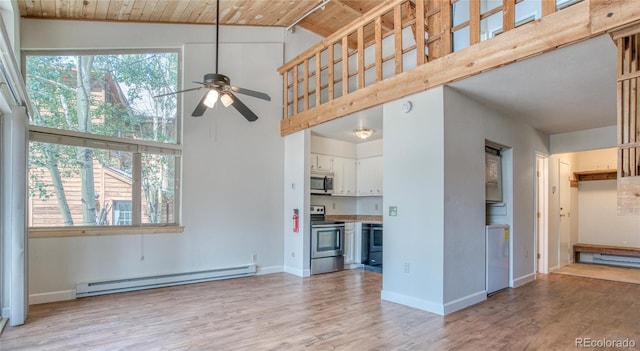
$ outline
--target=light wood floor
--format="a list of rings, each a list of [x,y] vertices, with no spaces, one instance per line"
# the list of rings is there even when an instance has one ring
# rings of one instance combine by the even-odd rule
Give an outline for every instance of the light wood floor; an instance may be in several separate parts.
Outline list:
[[[555,274],[564,274],[583,277],[608,280],[629,283],[640,284],[640,269],[636,268],[615,266],[599,264],[572,263],[554,271]]]
[[[484,302],[445,317],[380,300],[381,277],[379,273],[360,270],[351,270],[302,278],[283,273],[96,297],[32,306],[26,324],[19,327],[7,327],[0,337],[0,350],[313,350],[557,350],[574,349],[575,338],[608,339],[631,339],[640,347],[640,285],[622,283],[554,274],[540,275],[536,281],[519,288],[497,293]]]

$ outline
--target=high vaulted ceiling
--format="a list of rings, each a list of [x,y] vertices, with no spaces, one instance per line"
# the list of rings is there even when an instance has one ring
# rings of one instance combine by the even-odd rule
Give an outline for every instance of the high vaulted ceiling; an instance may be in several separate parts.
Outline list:
[[[216,0],[17,0],[22,18],[39,18],[69,20],[170,23],[195,24],[214,24],[216,20]],[[298,23],[299,26],[325,37],[331,34],[383,2],[382,0],[239,0],[220,0],[220,25],[244,25],[288,27],[304,15],[320,5],[325,4]]]

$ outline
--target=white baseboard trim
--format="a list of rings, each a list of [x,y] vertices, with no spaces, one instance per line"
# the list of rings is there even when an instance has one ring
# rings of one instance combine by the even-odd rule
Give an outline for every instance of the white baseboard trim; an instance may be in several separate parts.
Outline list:
[[[279,273],[283,272],[283,266],[275,266],[265,267],[257,266],[257,270],[256,275],[263,275],[270,274]]]
[[[284,272],[287,273],[295,275],[301,277],[306,277],[310,276],[310,269],[301,269],[293,267],[285,266],[284,268]]]
[[[478,292],[460,298],[446,303],[444,305],[444,314],[446,315],[457,311],[467,307],[486,300],[487,296],[486,289]]]
[[[444,305],[437,303],[413,297],[384,290],[381,290],[381,299],[383,300],[392,302],[419,309],[422,310],[440,315],[444,315]]]
[[[359,263],[348,263],[350,264],[345,264],[344,268],[345,270],[354,269],[359,269],[363,268],[363,264]]]
[[[512,288],[516,288],[536,280],[536,273],[531,273],[517,278],[513,280]]]
[[[549,269],[549,273],[550,273],[556,270],[560,269],[560,266],[556,266],[552,267]]]
[[[63,291],[59,291],[43,293],[33,294],[29,294],[29,304],[31,305],[45,303],[76,299],[76,294],[75,290],[65,290]]]

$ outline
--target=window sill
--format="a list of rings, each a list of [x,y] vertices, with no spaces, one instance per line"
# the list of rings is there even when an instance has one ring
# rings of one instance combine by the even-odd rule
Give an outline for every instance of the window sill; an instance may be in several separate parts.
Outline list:
[[[124,235],[147,234],[165,234],[182,233],[185,227],[176,225],[158,226],[147,226],[87,226],[65,227],[52,227],[28,228],[29,238],[46,238],[69,237],[99,236],[110,235]]]

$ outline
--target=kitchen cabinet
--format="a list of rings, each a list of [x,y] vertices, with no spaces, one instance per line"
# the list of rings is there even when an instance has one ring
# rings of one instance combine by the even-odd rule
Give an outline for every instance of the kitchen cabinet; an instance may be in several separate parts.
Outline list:
[[[339,157],[334,157],[333,160],[334,184],[334,195],[349,196],[356,195],[356,160],[351,158]]]
[[[383,195],[382,180],[383,165],[382,160],[383,162],[382,156],[376,156],[374,157],[364,158],[358,160],[357,169],[357,192],[359,196],[379,196]]]
[[[361,268],[361,263],[362,239],[362,235],[360,235],[362,228],[362,223],[358,222],[346,222],[345,225],[345,249],[344,253],[345,263],[345,267],[354,268]]]
[[[345,264],[350,264],[355,262],[356,246],[356,223],[345,223],[345,244],[344,248]]]
[[[334,157],[332,156],[311,153],[310,158],[310,170],[312,171],[329,172],[333,172],[333,165]]]

